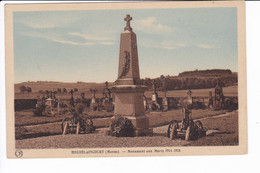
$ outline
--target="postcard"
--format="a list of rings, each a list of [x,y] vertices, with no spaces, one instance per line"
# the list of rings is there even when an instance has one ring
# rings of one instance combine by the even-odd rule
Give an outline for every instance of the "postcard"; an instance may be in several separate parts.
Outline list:
[[[92,3],[22,4],[9,4],[5,5],[6,75],[6,98],[7,154],[8,158],[50,158],[105,157],[160,156],[201,155],[224,155],[247,154],[247,107],[246,82],[245,2],[208,2],[136,2]]]

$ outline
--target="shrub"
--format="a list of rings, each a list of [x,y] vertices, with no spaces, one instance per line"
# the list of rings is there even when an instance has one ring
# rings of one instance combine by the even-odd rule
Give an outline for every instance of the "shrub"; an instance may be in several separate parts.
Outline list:
[[[131,121],[128,119],[122,116],[115,116],[114,120],[113,118],[112,121],[110,128],[110,131],[112,136],[121,137],[132,137],[134,133],[134,128]]]
[[[39,107],[35,107],[37,108],[33,110],[34,116],[43,116],[43,113],[45,109],[45,105],[43,104],[42,103]]]
[[[84,119],[84,127],[85,133],[91,133],[95,131],[96,127],[95,127],[91,118],[88,117]]]

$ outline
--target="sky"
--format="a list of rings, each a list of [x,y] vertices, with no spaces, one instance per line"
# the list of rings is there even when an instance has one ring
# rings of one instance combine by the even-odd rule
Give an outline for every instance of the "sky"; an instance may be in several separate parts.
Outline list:
[[[82,81],[83,82],[114,82],[117,78],[119,58],[120,35],[124,30],[126,23],[124,20],[126,13],[132,16],[131,26],[137,36],[137,40],[140,74],[141,78],[149,77],[152,78],[162,75],[168,75],[175,76],[184,71],[194,70],[217,69],[229,69],[237,73],[238,68],[237,27],[237,13],[236,8],[222,7],[220,8],[178,8],[174,9],[106,10],[62,11],[45,11],[23,12],[13,12],[14,55],[15,83],[30,81],[49,81],[72,82]]]

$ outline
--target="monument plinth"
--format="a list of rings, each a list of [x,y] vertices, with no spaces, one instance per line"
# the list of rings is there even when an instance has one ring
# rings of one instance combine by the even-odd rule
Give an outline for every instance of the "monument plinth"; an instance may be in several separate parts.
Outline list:
[[[144,103],[143,97],[144,91],[148,88],[145,86],[137,84],[140,78],[137,47],[136,34],[132,30],[129,21],[133,19],[128,14],[125,19],[126,23],[126,26],[121,34],[120,46],[119,61],[118,78],[115,83],[116,85],[111,87],[112,92],[115,94],[115,105],[114,114],[124,116],[129,119],[132,123],[135,129],[135,136],[138,136],[147,134],[152,133],[152,129],[149,129],[149,120],[147,116],[145,116]]]

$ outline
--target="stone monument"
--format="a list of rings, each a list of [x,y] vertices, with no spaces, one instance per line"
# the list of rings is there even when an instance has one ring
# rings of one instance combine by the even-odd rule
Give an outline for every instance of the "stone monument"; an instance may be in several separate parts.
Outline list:
[[[164,96],[162,102],[163,102],[162,106],[163,104],[163,111],[167,111],[169,107],[168,106],[168,101],[166,93],[167,93],[166,84],[166,79],[163,80],[163,84]]]
[[[151,101],[152,99],[152,103],[151,107],[152,111],[156,111],[160,110],[161,107],[160,106],[158,102],[158,94],[156,90],[156,86],[157,88],[156,84],[157,84],[155,79],[154,78],[152,85],[153,83],[153,91]]]
[[[145,135],[153,132],[149,127],[149,118],[145,115],[143,95],[144,91],[148,88],[145,86],[137,84],[140,79],[139,68],[137,47],[136,34],[131,30],[130,21],[133,18],[128,15],[127,14],[124,20],[126,21],[126,26],[121,34],[120,46],[119,61],[118,77],[115,83],[115,86],[112,86],[111,89],[115,96],[115,105],[114,114],[123,116],[129,119],[132,123],[134,127],[134,135],[137,136]]]

